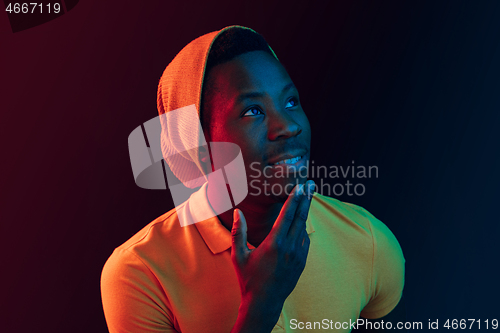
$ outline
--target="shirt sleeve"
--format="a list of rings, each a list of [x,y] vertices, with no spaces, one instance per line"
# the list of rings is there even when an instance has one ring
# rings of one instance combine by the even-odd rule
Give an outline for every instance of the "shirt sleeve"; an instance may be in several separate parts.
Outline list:
[[[173,328],[172,316],[167,306],[168,300],[162,290],[155,276],[143,262],[133,253],[125,249],[116,249],[104,265],[101,277],[101,293],[105,317],[110,333],[119,333],[132,332],[136,333],[149,332],[178,332]]]
[[[363,211],[369,219],[373,237],[373,255],[371,285],[371,297],[368,303],[361,312],[361,316],[368,319],[375,319],[383,317],[390,313],[394,309],[401,299],[404,285],[405,265],[405,259],[399,243],[394,235],[387,226],[363,208]]]

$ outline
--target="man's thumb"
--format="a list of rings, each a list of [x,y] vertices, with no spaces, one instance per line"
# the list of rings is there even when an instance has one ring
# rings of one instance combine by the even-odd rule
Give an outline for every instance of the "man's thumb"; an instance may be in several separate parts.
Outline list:
[[[247,226],[245,218],[242,211],[236,208],[233,213],[232,239],[232,252],[238,261],[239,260],[245,257],[244,256],[249,250],[247,246]]]

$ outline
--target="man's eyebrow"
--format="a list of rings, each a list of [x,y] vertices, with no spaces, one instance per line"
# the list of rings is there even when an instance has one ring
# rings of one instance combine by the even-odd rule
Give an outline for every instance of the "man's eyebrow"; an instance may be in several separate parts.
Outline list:
[[[282,90],[282,93],[292,88],[295,88],[295,86],[293,82],[288,83]]]
[[[236,103],[240,103],[244,100],[247,99],[256,98],[260,98],[265,96],[265,93],[261,92],[249,92],[251,93],[246,93],[242,94],[237,97]],[[291,82],[284,86],[283,90],[282,88],[282,93],[287,91],[291,89],[291,88],[295,88],[295,86],[293,82]]]

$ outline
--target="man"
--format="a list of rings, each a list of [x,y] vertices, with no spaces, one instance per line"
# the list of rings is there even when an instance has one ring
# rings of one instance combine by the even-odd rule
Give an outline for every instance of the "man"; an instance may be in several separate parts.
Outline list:
[[[200,148],[205,139],[200,133],[184,130],[191,121],[181,117],[177,125],[162,119],[162,152],[175,175],[189,187],[202,186],[186,202],[158,218],[114,251],[103,269],[101,283],[104,311],[110,332],[274,332],[311,331],[328,329],[350,332],[359,316],[392,322],[404,321],[404,307],[401,301],[404,279],[404,258],[398,242],[388,228],[363,208],[314,193],[314,183],[295,171],[307,165],[310,155],[311,129],[294,84],[264,39],[251,29],[233,26],[203,36],[188,44],[167,67],[160,81],[158,92],[158,106],[161,116],[193,104],[199,112],[207,142],[231,142],[240,147],[248,182],[262,191],[251,192],[232,210],[221,212],[211,218],[204,218],[206,211],[213,211],[223,194],[206,179],[212,169],[209,149]],[[180,225],[181,218],[196,222],[185,226]],[[290,189],[276,194],[268,188]],[[178,135],[164,136],[178,129]]]

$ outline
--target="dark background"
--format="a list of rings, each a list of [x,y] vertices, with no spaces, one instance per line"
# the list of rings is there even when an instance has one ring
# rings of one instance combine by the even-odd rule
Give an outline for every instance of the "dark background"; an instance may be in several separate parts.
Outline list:
[[[247,1],[243,3],[206,1],[107,1],[83,0],[69,12],[44,24],[13,34],[4,11],[0,18],[1,189],[1,332],[107,332],[101,304],[99,284],[101,269],[111,252],[150,221],[174,207],[168,191],[143,190],[134,184],[126,140],[133,129],[156,115],[156,86],[164,68],[184,45],[200,35],[233,24],[248,26],[264,35],[295,81],[313,130],[312,159],[323,165],[377,165],[380,177],[362,181],[366,188],[365,196],[343,196],[338,199],[363,206],[388,225],[399,240],[406,259],[405,293],[408,321],[421,321],[455,319],[499,319],[498,253],[499,146],[500,74],[500,2],[444,1],[372,1],[299,2]]]

